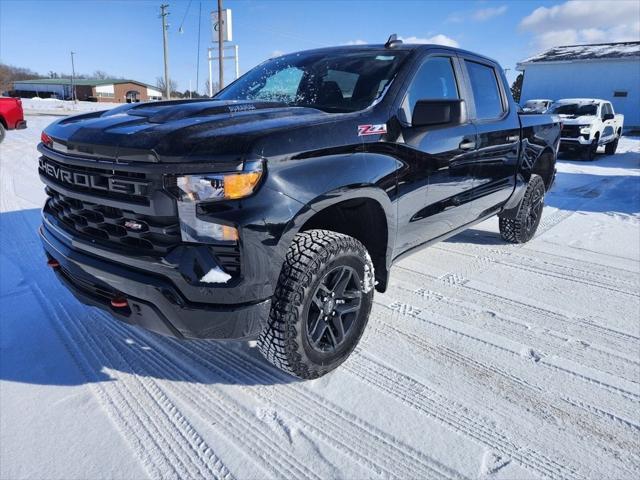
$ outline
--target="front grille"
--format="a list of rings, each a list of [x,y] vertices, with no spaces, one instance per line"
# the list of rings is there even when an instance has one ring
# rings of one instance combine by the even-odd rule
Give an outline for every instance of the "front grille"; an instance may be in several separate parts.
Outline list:
[[[562,128],[561,133],[561,137],[566,138],[578,138],[580,135],[580,129],[578,126],[574,125],[564,125]]]
[[[53,215],[68,229],[77,235],[108,246],[127,247],[127,249],[149,254],[165,254],[180,242],[180,231],[177,217],[152,217],[117,208],[97,204],[66,196],[48,187],[46,192],[50,197],[45,207],[47,211]]]

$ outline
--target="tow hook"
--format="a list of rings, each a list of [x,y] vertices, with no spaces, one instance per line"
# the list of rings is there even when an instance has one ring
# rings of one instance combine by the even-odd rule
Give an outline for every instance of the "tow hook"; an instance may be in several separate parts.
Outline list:
[[[60,263],[56,260],[52,258],[47,261],[47,265],[53,269],[61,268],[60,267]]]
[[[112,299],[110,303],[113,308],[117,308],[119,309],[128,307],[128,302],[126,298],[121,296],[117,296]]]

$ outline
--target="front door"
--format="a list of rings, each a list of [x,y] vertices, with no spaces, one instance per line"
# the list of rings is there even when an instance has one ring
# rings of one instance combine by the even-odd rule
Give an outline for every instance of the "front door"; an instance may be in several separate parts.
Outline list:
[[[126,102],[129,103],[136,103],[140,101],[140,92],[136,90],[131,90],[126,92]]]
[[[413,109],[418,100],[460,99],[459,79],[460,73],[456,60],[446,55],[429,57],[419,66],[412,79],[399,113],[403,141],[398,146],[399,155],[405,164],[398,177],[398,235],[397,254],[448,233],[469,221],[468,195],[472,187],[471,170],[475,153],[476,127],[470,122],[458,125],[410,126]]]

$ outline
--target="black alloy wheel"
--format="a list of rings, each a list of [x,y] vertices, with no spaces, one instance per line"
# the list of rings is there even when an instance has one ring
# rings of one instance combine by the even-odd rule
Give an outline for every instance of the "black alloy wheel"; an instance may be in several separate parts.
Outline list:
[[[319,283],[312,298],[307,316],[307,326],[306,331],[309,343],[313,349],[321,353],[334,352],[342,346],[357,318],[361,307],[362,293],[361,279],[358,274],[352,267],[345,265],[340,265],[326,274]]]

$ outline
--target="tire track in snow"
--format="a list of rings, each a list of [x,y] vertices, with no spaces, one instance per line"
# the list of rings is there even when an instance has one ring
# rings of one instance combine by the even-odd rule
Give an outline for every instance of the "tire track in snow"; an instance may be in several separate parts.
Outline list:
[[[35,296],[49,315],[54,329],[76,363],[92,382],[90,386],[98,393],[97,397],[103,407],[127,440],[149,474],[153,478],[212,478],[229,479],[233,478],[228,471],[195,430],[179,412],[173,404],[157,390],[153,393],[160,396],[160,400],[148,391],[139,387],[142,382],[134,375],[121,377],[107,386],[102,385],[103,379],[98,378],[95,372],[100,371],[101,367],[115,368],[111,358],[94,342],[90,333],[77,328],[83,322],[76,322],[61,305],[52,304],[45,296],[37,283],[32,285]],[[83,349],[81,345],[91,344],[91,349]],[[61,309],[66,319],[61,318],[57,309]]]
[[[601,351],[628,362],[636,363],[635,359],[615,353],[622,351],[634,351],[636,343],[640,341],[640,337],[617,329],[598,324],[591,320],[585,318],[569,317],[561,313],[492,292],[490,293],[465,284],[447,286],[431,277],[420,272],[403,266],[396,267],[403,270],[409,275],[418,277],[415,283],[424,285],[425,281],[434,288],[435,292],[431,292],[423,288],[422,291],[432,296],[437,295],[450,301],[459,301],[464,300],[490,310],[507,310],[516,317],[520,318],[530,325],[544,320],[549,326],[545,328],[550,331],[560,329],[562,333],[570,337],[583,336],[585,332],[589,332],[597,336],[597,339],[586,339],[591,348],[598,348],[598,343],[603,343],[608,346]],[[444,292],[436,291],[445,288]],[[419,289],[414,291],[419,294]]]
[[[393,309],[399,310],[416,307],[406,303],[416,299],[419,311],[433,312],[446,317],[459,320],[477,327],[481,326],[496,334],[534,345],[536,349],[548,354],[554,354],[577,359],[589,366],[612,374],[621,375],[630,381],[637,382],[637,374],[640,363],[637,359],[630,358],[611,350],[576,339],[568,332],[560,332],[547,327],[532,327],[528,319],[520,319],[517,311],[508,316],[489,311],[476,303],[442,295],[435,299],[433,295],[425,300],[422,289],[410,290],[410,285],[401,280],[391,284],[385,294],[398,301],[388,306]]]
[[[283,415],[290,418],[307,432],[312,433],[330,445],[335,447],[366,467],[389,478],[463,478],[460,474],[406,445],[322,397],[297,384],[283,385],[270,392],[260,388],[241,387],[244,391],[258,400],[269,404]],[[191,360],[209,371],[213,370],[227,381],[238,384],[242,378],[255,383],[262,383],[266,380],[279,382],[287,376],[273,371],[271,367],[251,357],[231,351],[218,344],[210,343],[205,348],[197,342],[190,342],[188,346],[178,341],[169,340],[159,341],[154,338],[147,338],[146,342],[151,343],[178,361],[169,363],[182,371],[193,369],[177,353],[188,356]],[[202,375],[197,371],[186,375]]]
[[[187,406],[203,419],[213,422],[225,431],[225,437],[230,438],[240,450],[248,450],[252,459],[258,458],[261,468],[279,478],[307,478],[317,480],[322,478],[309,469],[290,460],[290,452],[278,448],[276,439],[271,436],[270,431],[263,422],[255,418],[252,412],[229,399],[223,394],[211,388],[207,388],[199,383],[197,379],[153,351],[147,351],[143,361],[138,361],[139,369],[147,375],[165,375],[170,374],[179,379],[193,382],[195,384],[181,387],[173,382],[165,382],[164,388],[177,398],[185,402]],[[136,332],[117,324],[113,324],[114,320],[106,320],[102,318],[100,328],[111,343],[123,337],[136,338],[140,345],[152,344]],[[131,357],[130,353],[120,350],[120,356]],[[233,422],[231,413],[243,421]],[[210,399],[209,403],[205,406],[202,399]]]
[[[636,402],[640,399],[640,394],[637,384],[625,380],[595,369],[577,364],[566,358],[555,359],[551,356],[542,358],[536,358],[536,363],[546,368],[557,370],[589,383],[597,385],[602,388]],[[521,358],[523,353],[528,347],[518,341],[488,333],[477,327],[452,318],[426,317],[421,309],[410,307],[419,312],[411,317],[467,339]],[[380,305],[385,308],[390,308],[386,305],[376,300],[376,304]]]
[[[563,422],[562,435],[567,435],[567,431],[577,439],[587,434],[596,435],[601,450],[617,457],[620,452],[630,452],[640,448],[635,429],[629,434],[629,424],[619,423],[623,428],[623,432],[609,421],[613,415],[595,407],[589,410],[588,414],[582,406],[564,396],[564,392],[553,395],[520,377],[515,376],[492,364],[480,362],[445,345],[433,342],[428,339],[386,322],[382,316],[374,323],[374,329],[379,331],[378,335],[368,337],[362,347],[362,351],[384,352],[388,346],[388,338],[394,338],[406,343],[419,357],[427,359],[437,366],[428,376],[435,378],[437,385],[446,385],[452,381],[452,376],[461,372],[469,372],[460,379],[456,379],[455,384],[459,389],[455,395],[457,399],[461,394],[468,398],[483,398],[489,389],[499,400],[488,409],[488,415],[498,414],[510,426],[509,419],[512,413],[509,404],[526,412],[523,424],[511,432],[517,436],[522,436],[531,425],[527,415],[532,415],[544,423],[555,423],[559,420]],[[534,430],[525,436],[535,441],[538,431]],[[509,403],[500,408],[502,398]],[[544,444],[538,446],[544,449]]]
[[[521,254],[522,249],[515,251],[506,250],[498,256],[494,257],[484,255],[478,256],[450,245],[444,246],[436,245],[431,248],[468,259],[478,268],[473,274],[477,274],[487,267],[499,265],[520,270],[528,271],[535,274],[561,279],[588,286],[608,290],[625,295],[638,297],[638,281],[626,280],[612,274],[604,274],[584,269],[537,260]],[[465,249],[474,248],[469,245],[465,245]],[[484,253],[484,248],[476,248]],[[624,289],[618,288],[621,286],[627,287]]]
[[[529,470],[546,478],[578,479],[587,477],[580,474],[574,469],[526,446],[516,444],[514,440],[497,431],[493,423],[469,407],[445,397],[421,382],[393,369],[387,365],[360,351],[351,362],[347,362],[343,367],[358,379],[372,385],[418,411],[438,420],[453,430],[475,440],[497,452],[507,456]]]

